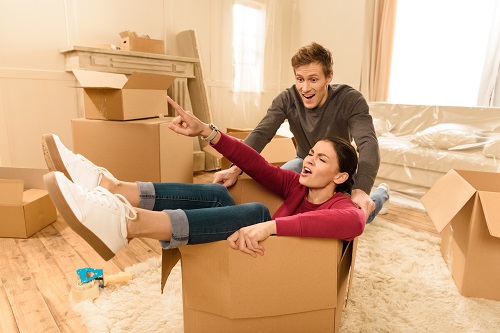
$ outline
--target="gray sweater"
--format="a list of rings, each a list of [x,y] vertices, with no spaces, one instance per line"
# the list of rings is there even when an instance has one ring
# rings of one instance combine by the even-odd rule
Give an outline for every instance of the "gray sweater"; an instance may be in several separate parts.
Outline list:
[[[359,152],[359,161],[357,173],[354,178],[354,184],[353,189],[360,189],[369,194],[374,183],[380,162],[380,157],[378,143],[368,105],[361,93],[348,85],[334,84],[329,87],[328,95],[323,107],[312,109],[306,109],[299,94],[294,85],[280,93],[273,101],[265,116],[244,142],[260,153],[276,133],[281,124],[287,119],[297,145],[297,156],[303,159],[318,140],[333,136],[341,137],[351,142],[353,138]]]

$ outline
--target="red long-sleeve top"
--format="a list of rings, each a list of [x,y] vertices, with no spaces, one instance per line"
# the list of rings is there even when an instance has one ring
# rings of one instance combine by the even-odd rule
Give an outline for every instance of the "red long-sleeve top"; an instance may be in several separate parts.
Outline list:
[[[222,132],[221,138],[213,147],[241,169],[251,177],[271,191],[282,197],[284,201],[272,217],[276,222],[277,236],[290,236],[324,238],[333,238],[345,240],[351,240],[363,233],[366,218],[362,210],[357,207],[348,196],[342,193],[337,193],[325,202],[321,204],[313,204],[306,199],[309,189],[299,183],[300,175],[295,172],[277,167],[269,163],[254,149],[240,141]]]

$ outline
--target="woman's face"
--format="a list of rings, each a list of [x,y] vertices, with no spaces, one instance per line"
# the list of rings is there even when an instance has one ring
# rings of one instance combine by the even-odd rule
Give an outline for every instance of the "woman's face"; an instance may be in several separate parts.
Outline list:
[[[341,183],[344,181],[347,174],[339,171],[338,158],[331,142],[325,141],[318,141],[305,158],[299,180],[301,184],[311,189],[320,189],[336,183]]]

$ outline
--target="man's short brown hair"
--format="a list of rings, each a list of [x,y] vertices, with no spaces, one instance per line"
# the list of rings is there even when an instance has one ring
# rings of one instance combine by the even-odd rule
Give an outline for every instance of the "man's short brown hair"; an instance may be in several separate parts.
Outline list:
[[[314,62],[318,62],[322,65],[325,76],[326,77],[332,73],[333,73],[333,60],[331,52],[318,43],[314,42],[310,44],[302,47],[298,51],[291,59],[291,64],[295,72],[296,68],[300,66],[307,65]]]

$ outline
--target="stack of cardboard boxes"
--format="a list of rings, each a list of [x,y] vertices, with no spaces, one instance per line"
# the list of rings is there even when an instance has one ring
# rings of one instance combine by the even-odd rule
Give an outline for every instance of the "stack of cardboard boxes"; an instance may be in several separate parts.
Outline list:
[[[124,181],[176,182],[193,182],[193,139],[175,133],[167,127],[173,118],[163,116],[168,114],[168,104],[166,100],[167,91],[176,77],[157,74],[135,72],[128,77],[122,74],[77,70],[72,71],[82,87],[85,117],[72,120],[73,151],[84,156],[96,164],[105,167],[117,178]]]

